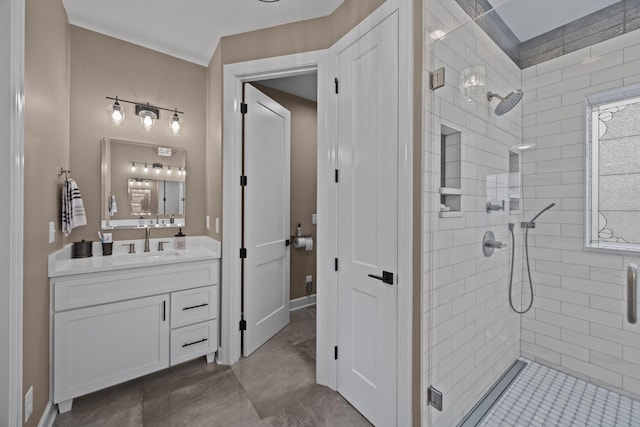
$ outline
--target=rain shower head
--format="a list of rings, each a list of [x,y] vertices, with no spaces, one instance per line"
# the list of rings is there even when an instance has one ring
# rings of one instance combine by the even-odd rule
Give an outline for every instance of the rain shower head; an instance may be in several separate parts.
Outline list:
[[[521,88],[513,91],[504,97],[492,92],[488,92],[487,97],[488,101],[495,97],[501,100],[494,110],[496,115],[500,116],[506,113],[516,106],[522,98],[524,94]]]

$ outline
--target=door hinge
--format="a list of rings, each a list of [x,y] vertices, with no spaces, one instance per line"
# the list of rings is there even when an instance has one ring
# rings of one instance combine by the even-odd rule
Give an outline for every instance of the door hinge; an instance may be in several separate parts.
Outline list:
[[[242,103],[241,102],[240,107],[241,114],[246,114],[248,110],[248,105],[246,103]]]
[[[339,80],[337,77],[334,79],[335,87],[335,93],[338,94],[339,92]]]
[[[337,184],[339,181],[339,170],[337,169],[335,169],[335,172],[334,179]]]
[[[338,258],[335,258],[334,261],[334,270],[337,271],[338,271]]]
[[[243,187],[247,186],[247,176],[244,176],[244,175],[240,177],[240,185]]]
[[[242,331],[246,331],[247,327],[247,325],[246,320],[242,319],[244,320],[240,320],[239,325],[239,330]]]
[[[334,360],[337,360],[338,358],[338,346],[335,346],[334,349]]]
[[[247,251],[246,248],[240,248],[240,258],[242,259],[246,259],[247,255]]]
[[[288,239],[286,239],[285,242],[285,246],[287,246],[287,247],[291,245],[291,241]]]
[[[429,86],[431,90],[434,90],[443,87],[445,84],[445,69],[442,67],[429,74]]]
[[[443,405],[443,397],[442,393],[433,387],[432,386],[428,388],[428,404],[433,407],[439,411],[442,411]]]

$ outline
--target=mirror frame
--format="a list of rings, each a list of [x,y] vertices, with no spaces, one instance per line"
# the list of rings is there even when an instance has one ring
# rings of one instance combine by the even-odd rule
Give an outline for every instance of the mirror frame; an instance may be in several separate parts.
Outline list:
[[[186,169],[186,148],[174,147],[166,145],[159,145],[106,137],[101,139],[101,220],[100,227],[102,230],[125,229],[133,229],[150,227],[169,228],[186,227],[186,200],[183,214],[179,215],[173,215],[174,219],[173,223],[170,222],[169,216],[165,215],[161,218],[157,216],[154,219],[152,215],[143,219],[136,218],[124,219],[111,219],[109,211],[109,204],[108,199],[111,192],[112,179],[111,172],[111,142],[115,142],[147,147],[152,148],[156,148],[161,147],[184,152],[184,162],[183,169]],[[129,210],[128,201],[127,197],[126,205],[121,208]],[[186,194],[186,176],[183,181]],[[134,159],[137,163],[138,159]]]

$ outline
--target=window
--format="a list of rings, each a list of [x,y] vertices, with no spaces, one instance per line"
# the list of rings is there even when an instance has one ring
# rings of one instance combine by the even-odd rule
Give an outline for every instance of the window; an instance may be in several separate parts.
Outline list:
[[[625,87],[593,95],[587,96],[587,117],[588,121],[587,144],[587,189],[586,224],[587,246],[594,248],[640,251],[640,87],[634,88]]]

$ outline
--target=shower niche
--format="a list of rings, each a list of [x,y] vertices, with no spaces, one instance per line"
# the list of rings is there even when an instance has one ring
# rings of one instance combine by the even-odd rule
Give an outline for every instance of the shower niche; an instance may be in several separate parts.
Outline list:
[[[440,133],[441,137],[440,176],[440,218],[462,217],[461,204],[462,191],[461,186],[461,131],[455,129],[446,125],[442,124]]]
[[[520,214],[520,201],[521,197],[520,192],[520,153],[511,151],[509,151],[509,164],[508,187],[508,209],[510,214]]]

